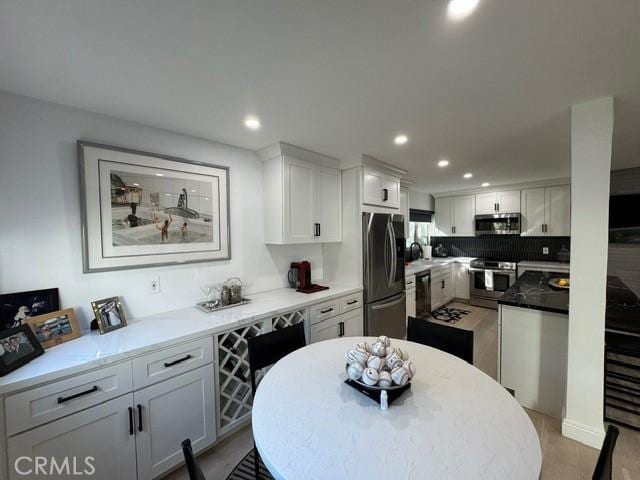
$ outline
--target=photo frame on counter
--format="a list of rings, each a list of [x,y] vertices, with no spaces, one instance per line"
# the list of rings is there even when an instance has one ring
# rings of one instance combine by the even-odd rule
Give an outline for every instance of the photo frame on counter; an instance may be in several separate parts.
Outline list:
[[[69,308],[30,318],[27,321],[37,339],[45,350],[65,342],[72,340],[81,336],[81,332],[79,328],[74,310]]]
[[[83,269],[85,273],[207,261],[226,260],[231,259],[229,207],[229,168],[165,155],[82,141],[77,141],[81,177],[82,205]]]
[[[102,300],[91,302],[91,305],[101,334],[104,334],[125,327],[127,324],[125,315],[119,297],[111,297]]]
[[[0,333],[4,330],[20,326],[32,317],[48,313],[59,310],[59,292],[57,288],[46,289],[18,292],[0,295]]]
[[[0,376],[3,376],[19,368],[44,353],[43,346],[39,343],[29,325],[25,324],[17,327],[4,330],[0,333]]]

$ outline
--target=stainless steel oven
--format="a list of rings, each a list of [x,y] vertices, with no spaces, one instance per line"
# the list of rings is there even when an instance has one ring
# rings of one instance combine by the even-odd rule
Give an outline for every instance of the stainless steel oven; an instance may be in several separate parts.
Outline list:
[[[521,213],[503,213],[505,214],[495,213],[497,214],[477,215],[475,217],[474,224],[475,236],[488,235],[520,235],[521,231]]]
[[[478,258],[471,261],[470,268],[470,301],[471,305],[497,309],[497,299],[516,282],[516,263],[482,259]]]

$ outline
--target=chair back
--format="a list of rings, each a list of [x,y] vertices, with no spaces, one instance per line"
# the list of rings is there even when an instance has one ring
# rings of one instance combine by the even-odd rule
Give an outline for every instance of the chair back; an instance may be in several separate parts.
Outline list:
[[[609,425],[606,434],[594,471],[592,478],[594,480],[612,480],[613,460],[613,455],[619,433],[619,429],[613,425]]]
[[[408,324],[407,340],[436,348],[451,354],[473,364],[473,355],[474,333],[473,331],[442,325],[422,319],[418,319],[413,317],[409,317]]]
[[[200,468],[193,454],[192,448],[191,444],[190,439],[185,439],[181,444],[189,477],[189,480],[207,480]]]
[[[307,345],[306,344],[304,329],[304,325],[302,322],[295,325],[287,327],[265,334],[252,337],[247,340],[249,360],[251,386],[253,395],[255,395],[256,389],[256,380],[255,376],[256,372],[266,367],[271,366],[290,353]]]

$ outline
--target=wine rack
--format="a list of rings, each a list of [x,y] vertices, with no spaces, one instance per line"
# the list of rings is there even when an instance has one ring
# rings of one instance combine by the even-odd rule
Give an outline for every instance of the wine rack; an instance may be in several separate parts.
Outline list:
[[[298,310],[272,317],[271,321],[272,329],[274,331],[304,322],[306,315],[307,309]]]
[[[640,338],[611,332],[606,332],[605,338],[607,343],[605,353],[605,420],[625,426],[640,431]]]

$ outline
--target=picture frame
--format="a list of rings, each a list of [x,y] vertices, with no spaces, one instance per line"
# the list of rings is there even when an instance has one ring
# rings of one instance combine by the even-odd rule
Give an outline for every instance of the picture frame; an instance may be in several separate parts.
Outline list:
[[[20,326],[3,330],[0,334],[0,377],[12,372],[44,353],[43,346],[39,343],[29,325],[24,324]]]
[[[176,157],[78,140],[77,144],[81,182],[83,257],[83,272],[87,273],[197,262],[227,260],[231,258],[229,207],[229,167],[207,164]]]
[[[72,340],[81,336],[81,332],[77,322],[75,312],[73,308],[69,308],[29,318],[26,323],[30,326],[36,338],[45,350],[52,347],[68,341]]]
[[[119,297],[112,297],[101,300],[90,302],[101,334],[104,334],[125,327],[127,323],[125,315]]]
[[[48,313],[59,310],[59,292],[58,288],[43,289],[4,294],[0,295],[0,332],[12,328],[20,326],[32,317]]]

